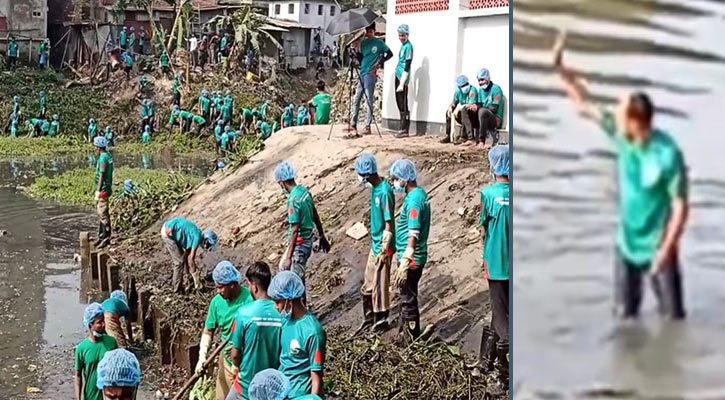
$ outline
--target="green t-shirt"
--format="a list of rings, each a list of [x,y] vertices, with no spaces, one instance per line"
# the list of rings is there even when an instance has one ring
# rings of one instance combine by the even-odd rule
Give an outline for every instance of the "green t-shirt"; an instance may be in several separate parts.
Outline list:
[[[41,125],[41,130],[42,132],[47,134],[49,132],[50,128],[50,123],[46,120],[42,120]]]
[[[96,387],[97,379],[97,367],[106,352],[113,350],[117,348],[117,342],[112,336],[104,335],[95,343],[86,338],[75,348],[75,371],[81,371],[83,386],[83,398],[86,400],[103,400],[102,392]]]
[[[223,133],[223,129],[221,125],[217,125],[214,129],[214,135],[215,139],[217,142],[221,141]]]
[[[203,236],[202,231],[192,222],[184,218],[178,217],[165,222],[164,227],[166,230],[166,236],[170,237],[184,250],[190,250],[198,248],[202,242]]]
[[[266,140],[267,139],[271,136],[272,132],[271,128],[267,122],[262,122],[260,126],[261,136],[262,140]]]
[[[11,57],[17,57],[18,55],[18,45],[15,41],[11,41],[8,45],[8,55]]]
[[[412,61],[413,57],[413,49],[412,45],[409,40],[403,43],[399,51],[399,57],[395,72],[396,78],[400,79],[405,71],[406,61]],[[406,82],[407,84],[410,80],[410,76],[408,76]]]
[[[195,124],[201,125],[205,124],[206,120],[201,116],[197,115],[193,115],[192,119]]]
[[[382,40],[375,38],[371,39],[363,39],[360,46],[360,51],[362,55],[362,60],[360,68],[360,72],[362,76],[374,74],[376,70],[376,66],[380,59],[389,49],[386,44]]]
[[[226,150],[229,139],[229,138],[227,133],[223,133],[221,137],[220,144],[221,149]]]
[[[98,188],[98,183],[101,173],[103,173],[103,181],[101,185],[101,198],[109,198],[112,193],[113,160],[111,153],[107,152],[102,152],[98,159],[95,176],[94,188]]]
[[[184,110],[180,110],[178,114],[178,117],[183,120],[188,120],[193,118],[193,114],[190,112]]]
[[[50,125],[49,136],[53,137],[54,136],[58,133],[59,126],[59,122],[54,120]]]
[[[639,265],[644,269],[648,269],[660,244],[670,215],[672,201],[677,198],[688,198],[688,183],[683,155],[674,140],[666,133],[658,129],[653,129],[649,141],[643,145],[633,143],[627,139],[624,133],[618,131],[614,114],[604,110],[600,123],[601,127],[613,141],[616,147],[618,168],[620,220],[617,239],[617,245],[623,256],[629,261]]]
[[[147,143],[151,140],[151,136],[150,133],[145,131],[142,135],[141,143]]]
[[[313,217],[314,204],[312,196],[308,189],[300,185],[296,185],[290,192],[287,203],[289,228],[288,229],[288,242],[291,236],[292,225],[299,224],[298,240],[296,244],[299,244],[312,236],[315,225]]]
[[[160,58],[160,63],[162,67],[168,67],[169,65],[169,58],[166,52],[163,52]]]
[[[133,32],[131,32],[128,37],[128,44],[129,46],[133,46],[135,41],[135,33]]]
[[[394,222],[395,200],[393,190],[389,183],[384,180],[379,184],[372,188],[370,216],[371,247],[373,254],[377,256],[380,253],[382,242],[383,233],[385,229],[385,223],[390,221],[393,231],[393,235],[395,234],[394,227]],[[395,252],[395,244],[393,241],[389,246],[390,251]]]
[[[122,30],[119,34],[119,42],[121,46],[127,45],[126,44],[126,33],[123,31]]]
[[[177,94],[179,93],[180,83],[178,79],[174,79],[172,85],[172,90],[173,94]]]
[[[413,266],[423,267],[427,260],[427,243],[430,225],[431,212],[427,193],[421,187],[417,187],[406,195],[396,225],[396,249],[398,252],[398,259],[400,259],[407,246],[410,230],[417,230],[419,233],[414,253]]]
[[[201,106],[202,111],[205,113],[209,112],[210,110],[210,100],[206,97],[202,96],[199,98],[199,102]]]
[[[96,124],[89,124],[88,131],[90,137],[94,137],[97,135],[97,131],[98,129]]]
[[[282,115],[281,120],[284,127],[289,127],[294,125],[294,112],[285,111]]]
[[[500,87],[496,84],[492,83],[487,91],[483,88],[479,88],[478,94],[478,98],[477,102],[483,107],[487,108],[491,105],[495,104],[499,106],[498,107],[496,112],[496,116],[499,122],[497,128],[500,128],[501,124],[503,120],[504,106],[503,101],[503,93]]]
[[[141,118],[146,118],[150,116],[150,111],[148,106],[142,105],[141,114]]]
[[[307,312],[304,317],[297,320],[290,320],[282,326],[281,339],[280,370],[291,382],[288,398],[293,398],[309,394],[311,390],[311,371],[320,372],[324,370],[324,363],[326,352],[326,335],[320,323],[312,313]]]
[[[116,316],[129,318],[131,316],[131,312],[127,304],[122,301],[114,298],[110,298],[103,301],[102,305],[104,312],[108,312]]]
[[[39,111],[41,111],[45,108],[46,104],[46,98],[44,95],[43,97],[39,97]]]
[[[210,330],[220,329],[221,337],[221,341],[227,340],[232,330],[233,323],[238,310],[243,306],[252,302],[253,300],[248,289],[244,286],[240,286],[240,293],[238,297],[232,301],[228,302],[218,294],[213,297],[209,306],[208,315],[205,324],[205,329]],[[226,363],[231,366],[230,354],[231,348],[231,342],[222,350]]]
[[[478,93],[475,88],[470,85],[468,85],[464,91],[460,88],[456,88],[453,99],[453,104],[455,105],[464,104],[462,105],[470,104],[474,104],[478,102]]]
[[[222,108],[222,119],[225,121],[231,121],[232,115],[232,111],[233,111],[231,103],[225,103],[225,104]]]
[[[244,398],[248,398],[248,388],[252,379],[258,372],[270,368],[278,369],[279,365],[280,345],[280,336],[283,320],[275,308],[275,304],[273,300],[260,299],[241,307],[237,313],[231,329],[231,340],[233,347],[238,349],[242,354],[242,358],[239,373],[235,380],[235,386]]]
[[[328,124],[330,119],[331,100],[331,96],[326,93],[319,93],[313,98],[311,102],[315,107],[315,119],[314,124],[319,125]]]
[[[483,254],[482,258],[487,262],[486,278],[490,280],[509,280],[509,239],[510,235],[509,214],[509,183],[498,182],[481,190],[481,197],[479,225],[485,227],[486,234]]]
[[[244,108],[243,108],[241,112],[242,116],[245,120],[248,119],[252,119],[253,117],[252,111],[250,109]]]

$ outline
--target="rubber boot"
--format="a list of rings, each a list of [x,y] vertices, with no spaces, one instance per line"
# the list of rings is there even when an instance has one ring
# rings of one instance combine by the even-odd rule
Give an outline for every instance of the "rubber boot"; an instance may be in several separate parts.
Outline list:
[[[374,320],[373,331],[376,333],[382,333],[386,331],[391,327],[388,321],[389,313],[387,310],[382,312],[378,312],[373,315]]]
[[[369,327],[373,325],[374,319],[373,320],[372,299],[372,295],[362,295],[363,316],[363,320],[360,326],[357,331],[360,332]]]
[[[420,335],[420,326],[419,317],[414,320],[403,320],[403,327],[404,332],[403,333],[406,343],[411,343],[417,339]]]
[[[488,392],[494,396],[504,396],[509,387],[509,345],[508,341],[496,343],[496,352],[498,361],[497,366],[497,374],[496,381],[488,386]]]
[[[481,366],[484,373],[492,371],[493,369],[497,354],[497,349],[496,344],[498,340],[498,336],[492,328],[488,327],[483,327],[482,340],[481,339],[479,358],[481,362]]]
[[[111,239],[111,228],[110,224],[106,226],[104,223],[104,230],[103,239],[96,248],[100,248],[98,249],[104,248],[110,245]]]
[[[96,247],[96,249],[103,240],[105,232],[104,225],[100,222],[99,221],[98,234],[96,241],[94,243],[94,247]]]
[[[395,135],[396,138],[404,138],[409,136],[408,131],[406,125],[406,118],[405,113],[402,113],[400,117],[400,128],[398,132]]]

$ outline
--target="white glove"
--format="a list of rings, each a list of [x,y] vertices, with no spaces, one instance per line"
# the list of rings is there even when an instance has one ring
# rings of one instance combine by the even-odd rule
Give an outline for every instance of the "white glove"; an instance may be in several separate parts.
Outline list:
[[[96,191],[94,196],[94,200],[97,201],[99,201],[101,192],[100,191]]]
[[[285,252],[285,254],[283,254],[280,260],[278,267],[278,271],[288,270],[289,269],[291,264],[291,260],[287,257]]]
[[[402,287],[407,279],[407,274],[410,264],[413,259],[414,249],[410,247],[407,247],[402,256],[400,260],[392,282],[394,287]]]
[[[378,266],[386,257],[392,240],[392,232],[386,230],[383,233],[380,252],[379,251],[377,262]]]
[[[403,92],[405,84],[406,84],[408,76],[408,72],[406,71],[404,71],[401,76],[399,85],[398,86],[396,90],[396,92]]]
[[[195,373],[200,373],[203,369],[203,365],[206,361],[207,354],[211,343],[212,339],[211,335],[204,333],[202,336],[200,343],[199,355],[197,364],[195,368]]]

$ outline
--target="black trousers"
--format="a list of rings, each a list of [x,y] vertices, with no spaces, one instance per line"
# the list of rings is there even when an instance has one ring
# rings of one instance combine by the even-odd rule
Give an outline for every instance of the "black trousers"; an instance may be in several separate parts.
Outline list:
[[[8,56],[8,69],[12,70],[14,67],[16,63],[18,58],[16,57]]]
[[[177,92],[173,94],[173,104],[175,105],[179,105],[180,107],[181,96],[180,92]]]
[[[492,310],[492,314],[491,327],[495,332],[499,338],[499,343],[509,341],[509,280],[489,280],[489,299]]]
[[[414,321],[419,322],[420,315],[418,297],[418,287],[423,271],[423,265],[417,267],[414,269],[408,269],[407,274],[407,278],[403,286],[400,290],[401,304],[401,316],[403,321]]]
[[[492,139],[492,147],[498,143],[499,137],[497,127],[499,122],[497,117],[489,108],[479,107],[477,112],[478,128],[473,138],[476,142],[485,142],[489,135]]]
[[[617,249],[615,267],[615,313],[622,318],[635,318],[639,315],[639,311],[643,297],[643,281],[647,273],[648,262],[644,265],[634,263],[628,260]],[[681,319],[685,317],[683,297],[682,280],[678,258],[675,253],[670,264],[650,276],[652,288],[657,300],[659,314],[673,319]]]
[[[476,111],[470,111],[464,108],[460,113],[460,119],[457,118],[456,121],[460,122],[463,126],[463,127],[460,133],[460,139],[463,140],[473,139],[474,135],[474,130],[478,129],[478,117]],[[449,117],[447,119],[446,126],[446,130],[450,137],[451,122]]]
[[[187,132],[190,130],[191,124],[191,119],[184,119],[182,122],[182,132],[186,133]]]
[[[398,92],[397,89],[400,83],[399,77],[395,77],[395,94],[396,102],[400,115],[400,130],[408,133],[410,124],[410,114],[408,106],[408,89],[409,85],[406,83],[402,92]]]

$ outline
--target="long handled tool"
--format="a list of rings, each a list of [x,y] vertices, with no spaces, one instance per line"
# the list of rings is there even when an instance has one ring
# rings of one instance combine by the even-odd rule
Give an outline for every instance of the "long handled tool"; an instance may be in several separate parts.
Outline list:
[[[227,339],[218,346],[218,347],[214,349],[208,358],[206,362],[202,364],[202,368],[199,372],[195,372],[186,382],[179,392],[174,396],[172,400],[181,400],[186,392],[188,390],[194,385],[196,381],[202,377],[206,371],[206,370],[215,360],[217,356],[221,351],[228,343],[231,339]],[[224,373],[221,370],[220,373]]]

